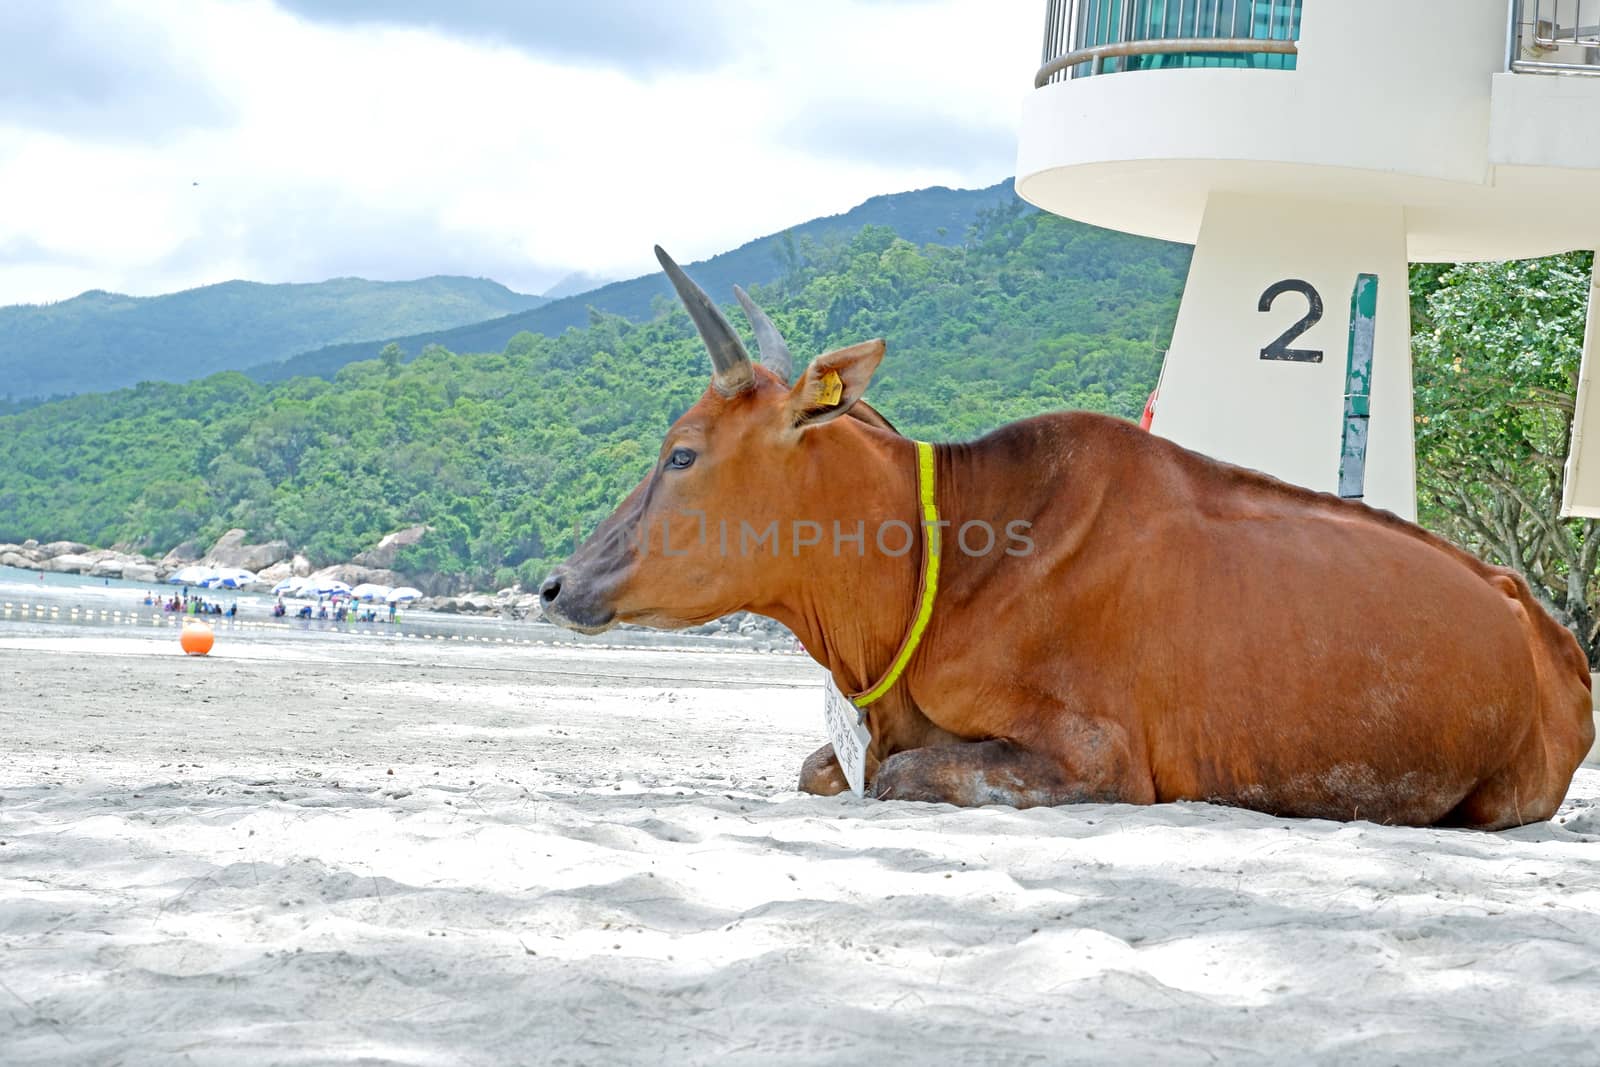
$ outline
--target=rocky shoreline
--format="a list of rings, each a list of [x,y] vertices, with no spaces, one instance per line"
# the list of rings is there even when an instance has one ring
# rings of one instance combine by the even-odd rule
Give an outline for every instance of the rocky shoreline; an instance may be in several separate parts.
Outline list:
[[[251,592],[269,592],[279,581],[292,576],[332,577],[354,584],[361,581],[382,581],[388,584],[399,584],[399,576],[392,571],[349,564],[316,569],[305,556],[292,552],[284,541],[253,545],[244,543],[244,530],[231,530],[204,552],[191,542],[177,546],[160,558],[145,555],[122,545],[100,549],[75,541],[39,542],[31,539],[19,544],[0,543],[0,566],[54,573],[119,579],[139,583],[159,583],[186,566],[199,565],[223,568],[240,568],[256,573],[258,580],[242,588]]]
[[[0,566],[44,572],[117,579],[138,583],[162,584],[183,568],[195,565],[246,570],[256,574],[257,580],[242,587],[242,591],[266,594],[287,577],[305,577],[340,581],[352,586],[368,583],[392,586],[413,585],[432,595],[410,603],[409,610],[431,610],[470,614],[502,614],[518,617],[538,617],[537,596],[514,587],[494,593],[475,592],[460,594],[442,592],[438,577],[403,574],[392,569],[401,548],[418,541],[427,528],[416,527],[386,536],[377,546],[344,563],[317,568],[303,555],[292,551],[287,542],[246,543],[243,529],[230,530],[205,550],[192,541],[179,545],[157,559],[122,546],[97,548],[75,541],[0,543]]]
[[[348,562],[318,568],[282,540],[248,545],[244,529],[229,530],[206,550],[192,541],[178,546],[159,558],[144,555],[122,545],[104,549],[73,541],[0,543],[0,565],[20,569],[161,585],[183,567],[194,565],[245,569],[256,574],[258,581],[244,587],[245,592],[266,593],[287,577],[306,577],[337,580],[353,586],[366,582],[391,586],[412,585],[431,595],[410,603],[407,609],[520,619],[542,619],[538,595],[515,586],[492,592],[448,593],[449,580],[440,576],[406,574],[393,569],[401,549],[420,540],[428,528],[419,526],[388,534],[377,545]],[[758,615],[739,613],[685,631],[692,634],[745,636],[780,643],[794,639],[787,629],[775,621]]]

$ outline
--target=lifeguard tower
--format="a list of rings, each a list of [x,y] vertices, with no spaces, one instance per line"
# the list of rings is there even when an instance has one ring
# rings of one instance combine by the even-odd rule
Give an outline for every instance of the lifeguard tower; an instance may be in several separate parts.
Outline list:
[[[1047,211],[1113,229],[1197,246],[1155,403],[1151,430],[1211,455],[1415,517],[1408,262],[1519,259],[1600,246],[1600,0],[1048,0],[1042,65],[1025,105],[1017,170],[1019,195]],[[1587,378],[1600,355],[1600,303],[1593,289],[1565,504],[1571,514],[1600,515],[1600,407],[1588,404]]]

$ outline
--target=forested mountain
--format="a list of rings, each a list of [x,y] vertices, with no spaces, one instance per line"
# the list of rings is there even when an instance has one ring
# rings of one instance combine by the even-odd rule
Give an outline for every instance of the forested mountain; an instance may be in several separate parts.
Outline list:
[[[79,396],[0,418],[0,540],[70,538],[103,545],[128,541],[156,550],[240,525],[255,539],[284,538],[320,563],[344,559],[400,526],[426,522],[434,532],[401,560],[409,569],[460,575],[464,584],[530,583],[572,548],[574,527],[590,529],[650,467],[666,426],[706,389],[709,371],[705,351],[677,303],[644,322],[598,313],[590,326],[551,337],[521,331],[488,355],[458,355],[434,348],[407,364],[371,360],[346,365],[332,381],[310,378],[263,385],[235,371],[185,385],[148,384],[107,394]],[[756,289],[800,359],[872,336],[887,337],[890,349],[869,396],[905,432],[938,440],[970,438],[1012,418],[1073,405],[1135,417],[1156,378],[1187,268],[1189,249],[1102,231],[1025,209],[1014,199],[983,214],[962,244],[918,244],[872,225],[845,241],[794,240],[784,252],[791,264],[774,283]],[[695,274],[718,298],[729,298],[729,279],[701,269]]]
[[[883,226],[913,244],[960,245],[980,213],[1000,205],[1019,206],[1010,179],[982,190],[954,190],[942,187],[874,197],[843,214],[814,219],[687,266],[708,290],[727,292],[734,283],[748,287],[771,283],[796,266],[799,242],[846,241],[865,226]],[[567,329],[587,325],[591,308],[641,322],[654,315],[656,299],[676,302],[664,277],[655,273],[555,300],[534,310],[453,330],[437,330],[360,344],[333,345],[277,364],[249,368],[247,374],[262,381],[281,381],[297,375],[329,376],[351,361],[372,358],[391,340],[409,356],[415,356],[432,343],[457,352],[500,351],[514,334],[523,331],[554,336]]]
[[[441,276],[402,282],[375,282],[346,277],[313,284],[268,284],[234,281],[146,299],[94,290],[55,304],[0,307],[0,395],[25,398],[110,389],[147,380],[187,381],[223,370],[245,368],[328,344],[459,326],[539,306],[543,298],[520,294],[486,279]]]
[[[224,370],[242,370],[260,381],[280,381],[299,375],[331,376],[349,361],[373,358],[391,340],[410,358],[432,343],[457,351],[499,351],[517,331],[552,334],[587,324],[591,307],[639,321],[653,315],[653,301],[671,293],[663,280],[654,275],[592,287],[584,276],[572,274],[543,297],[521,294],[486,279],[441,276],[405,282],[373,282],[349,277],[311,284],[272,285],[235,281],[144,299],[94,290],[55,304],[0,307],[0,412],[31,405],[31,399],[116,388],[144,381],[185,382]],[[875,197],[843,214],[814,219],[694,265],[697,274],[718,288],[769,283],[795,266],[797,241],[846,240],[865,225],[885,225],[913,243],[959,244],[981,210],[1016,201],[1009,181],[984,190],[933,189]]]

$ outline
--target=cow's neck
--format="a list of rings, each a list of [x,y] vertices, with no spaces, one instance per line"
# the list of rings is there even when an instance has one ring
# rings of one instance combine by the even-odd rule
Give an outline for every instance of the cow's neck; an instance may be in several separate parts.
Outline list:
[[[817,661],[829,669],[846,692],[860,691],[880,680],[913,621],[922,565],[922,533],[919,518],[915,443],[898,435],[840,420],[837,426],[819,430],[815,456],[806,465],[808,476],[826,480],[797,495],[798,499],[827,502],[825,513],[816,515],[824,530],[822,544],[771,602],[750,607],[787,625]],[[907,525],[915,537],[909,550],[897,556],[879,550],[878,529],[893,519]],[[842,542],[835,552],[834,529],[853,534],[861,522],[865,540],[859,553],[854,542]],[[884,530],[884,542],[890,550],[900,550],[905,527],[891,527]]]

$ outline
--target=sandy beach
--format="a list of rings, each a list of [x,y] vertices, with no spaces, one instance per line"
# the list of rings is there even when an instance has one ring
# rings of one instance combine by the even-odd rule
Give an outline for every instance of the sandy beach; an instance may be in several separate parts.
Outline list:
[[[0,628],[0,1063],[21,1064],[245,1064],[984,1063],[1396,1063],[1593,1062],[1600,1034],[1600,769],[1581,770],[1558,820],[1497,835],[1288,820],[1198,804],[978,810],[802,796],[793,789],[800,761],[821,743],[820,674],[806,657],[697,649],[645,650],[244,631],[222,634],[210,658],[181,657],[171,628],[52,625],[31,620]]]

